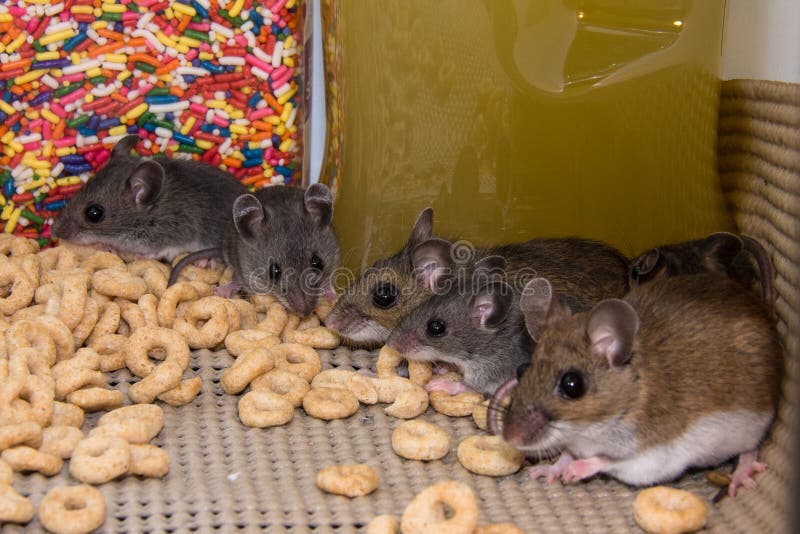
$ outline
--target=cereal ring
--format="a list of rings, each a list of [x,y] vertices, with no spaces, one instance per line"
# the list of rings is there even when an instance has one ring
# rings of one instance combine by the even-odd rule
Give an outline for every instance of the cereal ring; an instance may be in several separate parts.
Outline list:
[[[288,313],[284,306],[276,302],[270,305],[266,310],[266,318],[257,324],[254,328],[266,332],[271,335],[279,337],[286,327],[288,320]]]
[[[675,534],[699,530],[705,525],[708,509],[704,501],[699,497],[688,491],[662,486],[657,486],[641,490],[636,497],[633,504],[634,520],[645,531],[656,534]]]
[[[88,291],[89,275],[83,272],[64,277],[60,282],[61,290],[61,299],[57,317],[66,325],[69,330],[74,329],[79,323],[84,313]]]
[[[25,348],[34,348],[39,355],[44,358],[49,365],[54,365],[57,360],[57,353],[55,343],[46,330],[43,325],[37,323],[31,320],[22,320],[12,324],[12,325],[5,333],[5,338],[8,354],[13,354]]]
[[[238,409],[240,420],[247,426],[261,428],[286,424],[293,418],[294,408],[291,403],[279,395],[265,391],[250,391],[241,397],[238,403]]]
[[[199,394],[202,387],[202,378],[198,376],[189,379],[183,380],[175,387],[159,395],[158,398],[171,406],[176,407],[185,405],[191,402]]]
[[[445,481],[430,486],[417,495],[407,506],[401,518],[401,531],[405,534],[424,534],[434,532],[438,534],[452,534],[471,533],[477,525],[478,517],[478,507],[477,500],[472,489],[464,484],[453,481]],[[446,512],[446,507],[450,508],[452,515],[447,519]]]
[[[163,327],[171,327],[175,319],[177,306],[180,302],[196,300],[200,297],[196,288],[185,282],[179,282],[165,290],[161,297],[158,306],[158,312],[159,324]]]
[[[501,436],[489,435],[475,435],[462,440],[457,449],[457,456],[460,463],[471,472],[482,475],[495,476],[505,476],[517,472],[524,461],[524,454],[505,442]]]
[[[154,294],[147,293],[138,299],[138,305],[142,312],[144,320],[146,326],[151,327],[157,327],[159,326],[157,313],[158,299]]]
[[[474,531],[473,534],[525,534],[525,532],[514,524],[512,523],[502,523],[500,524],[490,524],[478,526]]]
[[[92,350],[96,351],[100,358],[99,367],[101,371],[106,372],[114,371],[125,367],[125,362],[124,347],[127,341],[126,337],[116,334],[107,334],[93,339],[89,345]]]
[[[303,400],[303,408],[307,414],[318,419],[329,420],[345,418],[350,416],[357,412],[359,408],[359,404],[358,400],[353,393],[343,388],[321,387],[320,388],[312,389],[306,394]]]
[[[133,475],[137,475],[152,478],[160,478],[166,475],[169,470],[169,454],[158,446],[147,444],[135,444],[130,447],[131,456],[128,474]]]
[[[454,417],[471,416],[476,404],[483,402],[483,395],[477,392],[469,391],[454,395],[450,395],[443,391],[434,391],[429,393],[430,404],[437,412]]]
[[[254,348],[269,348],[279,344],[280,342],[279,338],[260,330],[250,329],[231,332],[225,339],[225,346],[228,353],[235,357]]]
[[[432,367],[430,362],[414,360],[409,360],[408,365],[409,381],[418,385],[423,386],[432,378]]]
[[[419,420],[413,420],[404,422],[394,429],[391,437],[392,449],[401,457],[413,460],[435,460],[443,457],[450,451],[451,441],[449,434],[442,428],[435,424]]]
[[[269,349],[274,360],[274,364],[276,368],[283,369],[299,375],[309,382],[320,372],[322,367],[321,360],[317,352],[313,348],[303,345],[291,343],[285,343],[274,346]]]
[[[9,315],[29,305],[34,297],[34,288],[31,281],[21,268],[10,262],[0,263],[0,287],[5,288],[0,294],[3,295],[0,299],[0,314]]]
[[[121,312],[121,318],[127,326],[127,330],[131,333],[147,325],[146,323],[143,311],[136,303],[120,298],[115,298],[114,301],[120,308]]]
[[[34,505],[29,499],[21,495],[12,488],[10,484],[0,484],[0,525],[6,523],[27,523],[33,518],[35,511]]]
[[[98,436],[96,435],[85,438],[79,442],[73,452],[70,462],[69,470],[71,475],[82,482],[93,484],[102,484],[126,473],[129,469],[131,452],[129,443],[124,439],[117,437]]]
[[[190,350],[188,346],[180,334],[172,330],[161,328],[147,328],[140,329],[133,333],[126,343],[124,349],[126,366],[142,380],[132,385],[129,389],[128,393],[131,399],[138,403],[150,403],[159,395],[176,386],[180,383],[183,373],[188,366]],[[166,348],[167,355],[165,361],[157,367],[148,359],[148,352],[155,348]]]
[[[16,235],[12,241],[11,239],[10,248],[10,252],[12,256],[22,256],[36,254],[40,248],[37,242],[31,239],[23,238]]]
[[[83,369],[71,368],[63,372],[58,372],[54,371],[55,377],[55,387],[54,394],[56,400],[64,400],[68,394],[78,390],[87,386],[95,386],[100,387],[106,385],[105,375],[101,372],[88,369]]]
[[[111,300],[101,306],[101,314],[89,338],[89,344],[92,344],[94,340],[100,337],[113,334],[118,330],[121,318],[121,311],[118,305]],[[97,300],[93,296],[91,300]]]
[[[149,268],[143,273],[142,277],[147,287],[148,292],[154,295],[158,298],[162,298],[161,297],[168,286],[168,276],[161,271],[155,268]]]
[[[356,371],[336,368],[328,369],[322,371],[314,377],[310,384],[312,388],[325,387],[335,387],[346,388],[350,376],[354,374]]]
[[[0,416],[0,424],[9,424],[23,421],[15,419],[15,413],[25,413],[25,420],[33,420],[44,428],[50,420],[53,412],[54,401],[52,389],[52,382],[48,382],[35,375],[29,375],[20,379],[13,385],[15,393],[11,398],[11,409],[4,409]]]
[[[240,328],[246,330],[255,328],[258,323],[258,318],[254,307],[250,302],[240,298],[233,299],[225,299],[236,307],[239,313],[240,321]]]
[[[105,503],[102,493],[93,486],[83,485],[54,487],[50,489],[39,504],[38,517],[40,522],[47,530],[56,534],[85,534],[101,527],[105,519]]]
[[[84,413],[82,409],[72,404],[55,401],[53,407],[53,412],[50,421],[50,426],[60,426],[62,425],[80,428],[84,421]]]
[[[329,493],[351,497],[363,496],[371,493],[377,489],[379,482],[377,472],[367,464],[351,464],[345,465],[330,466],[320,470],[317,475],[316,480],[317,487]]]
[[[168,277],[172,269],[166,264],[156,260],[149,260],[145,259],[143,260],[136,260],[127,264],[127,269],[130,274],[139,277],[143,277],[148,270],[153,269]]]
[[[397,375],[396,367],[400,365],[404,359],[400,353],[385,344],[380,350],[376,364],[376,373],[378,378],[389,378]]]
[[[250,384],[251,391],[265,391],[273,393],[283,398],[289,402],[295,407],[299,407],[302,403],[304,397],[310,389],[309,383],[301,377],[293,373],[279,369],[274,369],[256,378]]]
[[[97,427],[91,431],[106,435],[114,435],[122,438],[130,443],[139,444],[147,443],[160,432],[164,424],[164,413],[161,407],[151,404],[136,404],[115,409],[101,416],[97,422]]]
[[[378,395],[377,390],[370,381],[368,377],[358,373],[353,373],[349,378],[345,387],[354,394],[360,403],[371,405],[378,402]]]
[[[179,277],[179,281],[200,281],[207,284],[216,285],[219,281],[221,277],[223,269],[220,267],[209,267],[211,266],[202,267],[197,264],[187,264],[181,271]],[[177,263],[184,258],[188,254],[180,254],[173,259],[172,265],[173,269]]]
[[[322,326],[321,325],[318,317],[313,314],[302,319],[299,323],[296,328],[297,331],[303,331],[318,327]]]
[[[56,349],[56,360],[62,360],[69,359],[73,357],[75,353],[74,339],[70,330],[62,321],[55,317],[41,316],[35,322],[43,327],[54,342]]]
[[[104,251],[98,251],[82,261],[80,266],[91,274],[92,274],[96,271],[104,269],[114,269],[124,271],[128,270],[123,260],[115,254]]]
[[[28,277],[33,287],[38,287],[40,280],[40,263],[37,255],[27,255],[11,259],[13,264],[14,262]]]
[[[37,304],[23,308],[17,311],[10,317],[10,321],[12,324],[17,322],[26,320],[31,321],[45,314],[45,306]]]
[[[28,445],[34,447],[38,447],[42,441],[42,426],[35,422],[31,421],[26,421],[14,424],[0,426],[0,451],[20,445]]]
[[[128,272],[115,269],[104,269],[94,272],[91,279],[92,287],[99,292],[110,297],[121,297],[131,301],[137,301],[147,290],[147,285],[142,279],[133,275]]]
[[[90,387],[71,392],[66,397],[67,401],[79,407],[86,412],[105,411],[111,410],[122,406],[125,397],[121,391],[107,389],[100,387]]]
[[[292,342],[311,346],[315,348],[326,349],[330,349],[338,347],[340,343],[338,335],[331,330],[325,327],[320,326],[303,330],[295,330],[291,338]]]
[[[377,391],[378,401],[393,403],[384,410],[386,414],[394,417],[406,419],[414,418],[424,412],[428,406],[428,394],[422,387],[412,383],[407,379],[397,376],[386,378],[370,379]]]
[[[240,316],[238,308],[234,305],[232,300],[227,298],[213,297],[215,298],[219,298],[225,307],[227,319],[227,332],[237,331],[241,329]]]
[[[185,317],[176,318],[171,327],[183,336],[191,348],[212,348],[223,341],[228,332],[228,314],[224,301],[221,297],[209,296],[200,299],[192,303],[187,311]],[[198,322],[204,323],[201,328],[196,327]]]
[[[269,307],[273,304],[277,302],[277,300],[274,296],[267,294],[253,294],[248,297],[253,306],[256,312],[263,313],[268,311]]]
[[[397,534],[399,526],[399,522],[396,517],[386,514],[374,517],[366,527],[365,534]]]
[[[487,421],[488,417],[488,407],[489,401],[488,399],[483,402],[474,406],[472,414],[473,421],[479,429],[484,431],[488,431],[488,425]]]
[[[36,471],[46,476],[53,476],[59,473],[63,465],[63,460],[56,456],[39,451],[31,447],[25,446],[17,446],[5,450],[0,453],[0,457],[15,471],[22,472]]]
[[[193,280],[188,282],[189,285],[195,289],[198,293],[198,298],[201,298],[214,295],[215,293],[214,286],[198,280]]]
[[[91,298],[87,298],[85,304],[85,308],[80,321],[73,329],[72,333],[76,348],[82,346],[94,329],[98,321],[100,314],[100,308],[96,301]]]
[[[74,449],[84,436],[81,430],[73,426],[60,425],[56,426],[50,426],[42,430],[42,442],[38,449],[42,452],[64,459],[70,458]]]
[[[257,348],[247,352],[234,361],[233,366],[225,370],[222,374],[220,383],[224,391],[229,394],[237,394],[244,390],[254,379],[270,370],[274,365],[271,354],[264,348]]]
[[[296,314],[290,313],[288,317],[282,333],[281,338],[284,343],[289,343],[298,327],[301,322],[301,318]]]

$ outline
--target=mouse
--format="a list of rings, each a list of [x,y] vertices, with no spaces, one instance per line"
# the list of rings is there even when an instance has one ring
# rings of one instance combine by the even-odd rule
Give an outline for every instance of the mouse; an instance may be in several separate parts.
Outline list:
[[[506,264],[504,257],[492,255],[475,262],[469,276],[459,273],[450,276],[451,286],[445,289],[441,279],[430,282],[441,284],[431,296],[404,317],[388,337],[386,344],[399,352],[409,360],[428,361],[454,368],[463,375],[463,382],[453,381],[443,376],[432,378],[426,385],[427,391],[445,391],[452,395],[471,390],[490,395],[529,359],[532,348],[532,341],[526,330],[519,304],[519,293],[506,282],[503,270]],[[444,277],[439,273],[433,273],[433,277]]]
[[[433,229],[433,209],[429,207],[421,211],[412,228],[409,238],[400,250],[388,257],[378,261],[362,272],[355,282],[341,292],[335,305],[325,320],[325,325],[336,332],[344,344],[355,348],[374,349],[382,346],[400,319],[430,295],[419,287],[414,271],[412,260],[414,250],[418,245],[432,237]]]
[[[240,289],[249,294],[272,294],[282,304],[302,317],[308,316],[315,308],[320,297],[333,295],[332,276],[339,263],[339,245],[331,226],[333,214],[333,200],[329,187],[316,182],[306,189],[280,185],[272,186],[238,196],[233,202],[231,220],[224,230],[221,248],[222,259],[233,269],[232,285],[225,290],[232,291]]]
[[[464,374],[464,383],[454,382],[444,377],[434,378],[425,385],[429,391],[440,390],[455,394],[471,389],[491,395],[497,387],[513,376],[518,366],[528,359],[532,345],[519,310],[519,297],[527,281],[539,275],[549,275],[560,291],[559,297],[565,306],[573,310],[585,309],[607,297],[623,296],[626,290],[627,259],[613,247],[600,242],[577,238],[546,238],[475,251],[476,260],[469,268],[467,263],[455,261],[460,255],[454,250],[457,245],[440,238],[433,238],[416,246],[412,260],[421,287],[432,295],[403,318],[387,339],[387,344],[408,358],[444,362],[455,367]]]
[[[603,473],[633,486],[645,486],[673,480],[689,468],[714,466],[738,455],[739,459],[728,492],[734,497],[738,488],[754,486],[753,474],[766,468],[757,460],[756,451],[774,416],[779,399],[784,350],[768,309],[760,299],[726,277],[709,273],[662,278],[634,288],[623,299],[604,299],[590,310],[574,313],[562,305],[547,278],[530,280],[519,300],[527,330],[536,344],[527,366],[496,391],[489,406],[490,430],[524,453],[539,458],[562,452],[555,464],[532,466],[530,476],[572,483]]]
[[[772,263],[765,249],[758,240],[749,236],[723,232],[718,232],[701,239],[661,246],[647,251],[632,261],[629,276],[631,286],[642,284],[663,276],[673,276],[681,274],[695,274],[707,272],[713,272],[726,275],[748,288],[759,294],[770,307],[774,305],[775,299],[774,279],[775,275]]]
[[[59,239],[81,245],[91,245],[135,258],[171,261],[179,254],[220,246],[224,228],[234,201],[240,195],[247,192],[247,188],[231,175],[211,165],[198,161],[169,158],[148,159],[130,153],[141,139],[135,135],[128,135],[120,140],[113,148],[108,162],[73,196],[52,225],[52,234]]]

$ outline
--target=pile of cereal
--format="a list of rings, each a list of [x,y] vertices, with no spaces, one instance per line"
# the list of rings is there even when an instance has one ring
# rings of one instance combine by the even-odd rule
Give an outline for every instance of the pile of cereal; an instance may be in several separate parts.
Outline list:
[[[40,240],[41,246],[49,242],[49,226],[56,214],[87,178],[107,161],[112,146],[126,134],[136,133],[146,140],[140,145],[142,155],[192,157],[226,169],[253,189],[272,183],[298,183],[300,140],[298,129],[299,51],[301,22],[298,18],[298,0],[274,0],[262,3],[249,0],[102,0],[24,0],[0,4],[0,220],[5,232]]]

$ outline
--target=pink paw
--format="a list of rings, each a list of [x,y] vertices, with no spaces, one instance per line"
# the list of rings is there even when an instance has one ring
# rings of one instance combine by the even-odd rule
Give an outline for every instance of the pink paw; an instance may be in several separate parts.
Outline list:
[[[577,482],[591,477],[601,471],[603,467],[607,465],[608,461],[599,457],[592,457],[587,459],[577,460],[570,463],[564,470],[561,477],[563,482],[568,484]]]
[[[528,471],[529,476],[534,479],[545,478],[546,482],[549,484],[560,478],[564,470],[574,459],[568,452],[563,452],[559,458],[554,464],[548,465],[540,465],[532,466]]]
[[[454,395],[472,390],[462,382],[456,382],[444,377],[438,377],[432,379],[426,383],[425,387],[428,392],[437,391],[443,391],[451,395]]]
[[[233,283],[227,283],[229,284],[222,285],[215,288],[214,291],[215,295],[225,298],[231,298],[241,287],[237,284]]]
[[[731,481],[728,487],[728,496],[735,497],[738,489],[742,487],[753,490],[758,484],[752,476],[757,473],[763,472],[768,468],[767,464],[757,461],[755,451],[750,451],[740,455],[738,464],[731,477]]]

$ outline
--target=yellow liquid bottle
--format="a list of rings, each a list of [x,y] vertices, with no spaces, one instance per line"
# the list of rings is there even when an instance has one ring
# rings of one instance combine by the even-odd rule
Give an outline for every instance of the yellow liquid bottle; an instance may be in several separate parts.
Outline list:
[[[343,266],[358,269],[397,250],[406,240],[416,216],[426,205],[435,207],[435,234],[468,240],[480,246],[544,237],[575,235],[604,240],[631,256],[658,244],[695,238],[717,230],[732,230],[716,172],[716,131],[719,84],[717,76],[725,0],[411,0],[347,1],[323,0],[323,22],[328,104],[328,136],[322,180],[333,186],[336,196],[334,225],[341,242]]]

